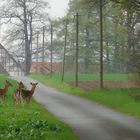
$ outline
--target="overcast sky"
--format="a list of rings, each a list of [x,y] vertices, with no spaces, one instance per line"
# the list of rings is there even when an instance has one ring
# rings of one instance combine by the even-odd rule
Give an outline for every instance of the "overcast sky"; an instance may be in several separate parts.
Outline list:
[[[56,18],[57,17],[61,17],[65,15],[68,8],[68,4],[69,0],[46,0],[49,2],[51,9],[50,8],[49,12],[51,16]]]

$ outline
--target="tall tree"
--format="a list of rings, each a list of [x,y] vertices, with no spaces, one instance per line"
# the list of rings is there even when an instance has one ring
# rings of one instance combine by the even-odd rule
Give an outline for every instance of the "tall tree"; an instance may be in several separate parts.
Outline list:
[[[5,18],[4,22],[7,23],[9,23],[10,26],[8,26],[9,30],[9,31],[7,32],[11,34],[7,35],[7,39],[9,39],[9,42],[13,42],[17,44],[22,43],[19,45],[24,45],[25,53],[25,74],[28,75],[30,71],[31,61],[31,49],[33,36],[34,32],[33,32],[38,26],[42,26],[42,25],[48,17],[48,15],[45,10],[47,7],[48,9],[48,3],[42,0],[6,0],[2,5],[0,8],[1,9],[0,13],[1,17]]]
[[[140,9],[139,11],[140,7],[140,1],[138,0],[111,0],[114,2],[120,5],[122,9],[125,9],[130,11],[131,12],[136,12],[140,13]]]

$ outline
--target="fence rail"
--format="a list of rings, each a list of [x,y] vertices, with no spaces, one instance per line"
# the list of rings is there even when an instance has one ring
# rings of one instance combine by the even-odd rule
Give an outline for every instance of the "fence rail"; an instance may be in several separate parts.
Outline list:
[[[19,62],[16,61],[10,53],[6,50],[2,44],[0,44],[0,68],[1,66],[4,71],[5,69],[5,74],[9,74],[11,76],[23,76],[24,74],[24,70]]]

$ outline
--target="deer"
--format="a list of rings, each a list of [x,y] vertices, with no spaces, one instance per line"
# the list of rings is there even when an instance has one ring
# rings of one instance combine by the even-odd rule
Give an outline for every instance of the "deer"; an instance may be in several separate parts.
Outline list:
[[[31,90],[23,89],[21,89],[21,96],[25,101],[26,99],[26,101],[29,106],[30,102],[30,101],[34,93],[36,87],[38,83],[31,83],[33,82],[30,83],[32,86]]]
[[[15,90],[13,96],[14,94],[14,103],[17,107],[19,103],[19,100],[23,105],[23,100],[21,94],[22,89],[25,88],[24,84],[20,81],[18,84],[18,88]]]
[[[12,86],[12,84],[8,81],[6,79],[4,88],[0,89],[0,99],[1,97],[4,101],[6,96],[7,96],[7,92],[10,86],[11,88]]]

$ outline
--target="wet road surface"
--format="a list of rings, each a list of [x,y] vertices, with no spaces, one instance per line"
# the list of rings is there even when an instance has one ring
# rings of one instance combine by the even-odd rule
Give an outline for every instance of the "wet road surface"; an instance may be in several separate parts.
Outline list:
[[[98,104],[94,102],[64,93],[56,90],[56,89],[45,86],[43,84],[39,83],[37,87],[35,94],[34,92],[34,97],[38,102],[42,104],[52,113],[66,123],[72,128],[74,132],[79,138],[79,140],[140,140],[140,120],[117,112],[104,106]],[[13,77],[19,81],[21,80],[30,87],[29,84],[32,81],[36,81],[29,78],[17,77],[19,78]]]

